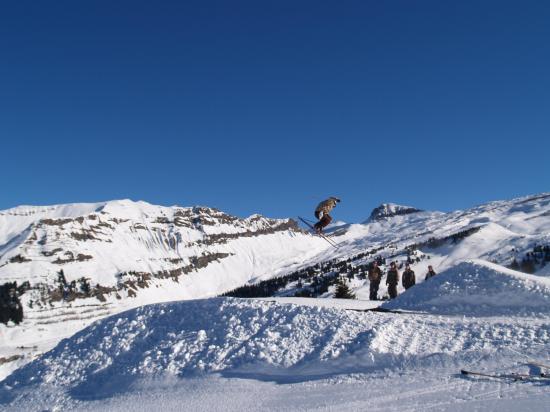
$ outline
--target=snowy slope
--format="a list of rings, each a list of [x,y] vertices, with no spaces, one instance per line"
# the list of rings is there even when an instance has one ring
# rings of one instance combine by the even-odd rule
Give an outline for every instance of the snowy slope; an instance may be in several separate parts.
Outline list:
[[[146,410],[142,400],[150,407],[149,393],[153,392],[174,409],[182,391],[192,397],[198,385],[215,385],[222,398],[212,394],[193,406],[211,409],[242,410],[247,403],[251,410],[259,410],[273,402],[273,393],[283,394],[290,390],[291,398],[280,396],[270,409],[301,409],[293,401],[302,390],[309,410],[327,406],[335,410],[377,409],[394,410],[450,407],[457,403],[467,409],[482,400],[509,400],[504,406],[517,405],[517,399],[526,396],[538,407],[549,401],[547,381],[517,384],[514,391],[506,390],[505,382],[483,381],[481,385],[457,375],[461,367],[473,366],[477,369],[528,372],[536,367],[527,360],[549,358],[550,309],[539,310],[537,316],[473,317],[362,312],[260,301],[219,298],[147,306],[113,316],[96,323],[60,343],[55,349],[17,371],[4,381],[0,393],[0,404],[11,410],[54,408],[59,410],[114,407]],[[222,400],[234,391],[235,379],[246,381],[247,396],[239,396],[229,404]],[[484,410],[502,410],[502,403],[483,403]],[[337,395],[358,390],[356,383],[364,384],[350,400]],[[473,276],[471,284],[477,290],[485,280]],[[538,292],[526,284],[520,285],[525,295]],[[407,404],[396,402],[407,386]],[[324,388],[325,396],[320,396],[308,383]],[[467,299],[468,291],[463,289],[455,295]],[[252,394],[256,406],[249,404],[247,398]],[[309,391],[316,393],[317,397],[306,397]],[[504,282],[498,290],[507,290]]]
[[[550,243],[550,193],[506,201],[494,202],[467,210],[447,213],[417,211],[413,213],[395,214],[413,208],[384,204],[385,212],[369,223],[347,225],[336,229],[331,236],[342,246],[338,249],[332,248],[320,238],[307,235],[296,229],[292,221],[269,219],[254,215],[246,219],[239,219],[214,209],[202,207],[189,208],[156,206],[143,202],[122,201],[42,207],[20,207],[0,212],[0,281],[10,281],[55,284],[58,270],[63,269],[68,282],[85,277],[94,285],[128,290],[128,282],[134,280],[129,272],[145,274],[156,282],[169,281],[170,288],[175,287],[182,293],[181,298],[195,298],[215,295],[236,286],[286,273],[296,268],[333,258],[346,258],[369,249],[380,249],[380,255],[389,255],[413,244],[425,242],[431,238],[442,238],[473,227],[480,230],[456,246],[431,250],[429,254],[437,263],[440,272],[465,259],[477,258],[508,265],[514,255],[521,256],[535,244]],[[180,287],[172,281],[192,276],[200,272],[201,284],[195,291]],[[144,293],[138,286],[137,294]]]
[[[548,243],[550,236],[550,193],[504,201],[493,202],[466,210],[447,213],[435,212],[420,212],[383,218],[369,224],[351,225],[346,236],[345,244],[360,243],[373,246],[391,244],[397,248],[405,245],[422,242],[432,238],[441,238],[472,227],[481,227],[484,233],[477,233],[460,245],[466,258],[482,258],[486,260],[510,260],[512,248],[519,254],[535,243]],[[461,260],[465,256],[459,256],[445,263],[445,268],[452,266],[457,260]],[[477,250],[479,242],[484,242],[485,246],[482,250]],[[443,250],[440,254],[447,255],[448,250]]]
[[[32,288],[21,297],[25,307],[25,319],[20,326],[0,324],[0,379],[54,346],[61,339],[69,336],[98,319],[149,303],[210,297],[243,285],[285,275],[321,262],[348,260],[369,251],[376,251],[352,264],[367,264],[375,255],[403,263],[411,246],[415,250],[413,268],[421,285],[428,263],[442,273],[466,260],[479,259],[506,267],[515,256],[519,261],[536,245],[550,245],[550,194],[546,193],[512,200],[493,202],[466,210],[447,213],[424,211],[398,213],[412,208],[390,204],[364,224],[337,225],[329,235],[341,245],[337,250],[322,239],[302,232],[288,219],[269,219],[256,215],[241,219],[207,207],[166,207],[125,200],[108,202],[40,207],[24,206],[0,212],[0,282],[29,281]],[[69,282],[87,278],[93,289],[88,297],[77,291],[63,301],[56,275],[61,268]],[[359,299],[368,299],[368,281],[355,278],[349,283]],[[536,266],[535,276],[550,276],[550,265]],[[451,237],[466,231],[468,235],[456,241]],[[8,363],[1,360],[12,356],[23,356]],[[386,285],[382,282],[379,295],[386,295]],[[332,297],[332,289],[322,297]]]
[[[402,309],[449,315],[486,316],[501,316],[508,315],[533,317],[550,313],[550,279],[518,272],[488,262],[476,260],[463,262],[415,287],[381,306],[388,309]]]
[[[150,303],[213,296],[243,284],[257,277],[272,276],[301,264],[330,246],[323,240],[304,233],[289,219],[269,219],[256,215],[241,219],[211,208],[199,207],[188,208],[155,206],[147,203],[124,200],[110,202],[39,207],[24,206],[0,212],[0,283],[15,281],[20,285],[27,280],[31,288],[20,297],[24,307],[24,322],[18,326],[0,324],[0,378],[52,347],[61,339],[71,335],[96,319],[134,307]],[[80,282],[84,277],[91,290],[83,294]],[[61,285],[58,281],[59,270],[63,271],[68,285]]]
[[[202,207],[187,208],[154,206],[147,203],[123,200],[96,204],[81,204],[46,207],[21,207],[0,212],[0,278],[4,281],[24,281],[53,283],[59,270],[63,269],[68,282],[84,277],[90,278],[92,284],[99,284],[106,287],[116,286],[120,279],[116,276],[129,271],[145,273],[157,278],[162,278],[162,273],[175,271],[175,277],[203,267],[195,262],[201,257],[219,255],[218,260],[226,259],[227,266],[249,267],[239,280],[243,284],[251,275],[262,274],[263,270],[271,272],[284,265],[286,259],[311,249],[322,250],[325,246],[316,238],[306,237],[297,230],[293,221],[269,219],[256,215],[242,220],[214,209]],[[250,250],[260,246],[250,238],[267,236],[261,240],[264,248],[259,254]],[[221,286],[209,292],[214,294],[222,290]]]
[[[390,262],[397,262],[400,272],[404,269],[405,263],[409,262],[416,275],[417,285],[423,282],[429,264],[438,272],[443,272],[466,260],[477,259],[509,267],[514,261],[521,267],[526,259],[530,269],[516,268],[540,276],[550,276],[550,195],[543,194],[509,201],[494,202],[468,210],[448,213],[419,211],[376,218],[365,224],[352,224],[335,230],[331,235],[340,245],[339,250],[329,249],[306,267],[274,280],[266,280],[256,285],[254,290],[241,288],[231,292],[231,296],[251,297],[266,296],[263,291],[268,290],[272,296],[301,296],[332,297],[340,276],[344,278],[358,299],[369,299],[369,284],[366,274],[369,263],[376,259],[382,259],[381,269],[386,272]],[[387,297],[387,285],[382,280],[378,296]],[[403,293],[404,289],[399,282],[398,292]]]

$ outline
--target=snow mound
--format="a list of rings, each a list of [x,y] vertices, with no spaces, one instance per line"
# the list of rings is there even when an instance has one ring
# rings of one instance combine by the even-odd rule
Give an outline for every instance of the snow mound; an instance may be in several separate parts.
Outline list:
[[[495,264],[480,260],[473,260],[463,262],[410,289],[393,300],[381,306],[387,309],[399,309],[428,312],[434,314],[480,316],[514,315],[518,316],[543,315],[550,315],[550,279],[537,276],[520,273]]]
[[[364,314],[333,309],[278,304],[273,302],[224,298],[206,299],[144,306],[98,321],[69,338],[63,340],[52,350],[37,360],[21,368],[4,380],[5,388],[16,388],[31,385],[53,385],[70,390],[73,395],[110,391],[109,387],[120,387],[137,378],[167,375],[187,377],[206,372],[238,371],[245,373],[252,368],[256,374],[261,370],[277,374],[276,370],[292,367],[304,362],[324,361],[338,356],[346,345],[348,350],[361,341],[360,331],[372,328],[368,317]]]
[[[511,353],[534,357],[546,346],[550,327],[549,318],[470,318],[360,312],[246,299],[217,298],[144,306],[98,321],[71,337],[60,342],[53,350],[14,372],[0,384],[0,410],[4,405],[12,410],[79,410],[78,406],[68,403],[104,399],[129,393],[141,382],[157,382],[179,378],[179,385],[190,388],[207,374],[224,377],[290,384],[356,374],[384,377],[389,374],[415,370],[432,371],[434,367],[455,371],[464,364],[479,363],[482,358],[496,363]]]

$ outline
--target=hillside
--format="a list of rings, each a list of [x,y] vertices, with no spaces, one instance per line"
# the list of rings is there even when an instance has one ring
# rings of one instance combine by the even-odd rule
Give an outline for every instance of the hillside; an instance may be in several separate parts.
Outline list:
[[[292,219],[270,219],[257,215],[242,219],[208,207],[161,207],[142,202],[124,200],[90,204],[75,204],[41,207],[23,206],[0,212],[0,283],[16,282],[25,317],[20,325],[3,326],[0,345],[0,378],[52,347],[59,339],[69,336],[95,320],[126,309],[150,303],[212,296],[241,285],[257,277],[270,276],[302,264],[297,258],[310,259],[328,246],[324,240],[305,234]]]
[[[172,283],[196,271],[223,263],[225,274],[236,268],[244,272],[236,282],[241,284],[257,273],[277,271],[289,259],[321,244],[319,239],[308,237],[299,231],[295,222],[289,219],[282,220],[270,219],[257,215],[242,219],[208,207],[165,207],[125,200],[93,204],[81,204],[46,207],[20,207],[0,212],[0,278],[5,282],[11,281],[52,284],[57,282],[57,272],[63,269],[67,282],[77,281],[83,277],[89,280],[93,288],[97,285],[117,291],[130,290],[130,282],[170,279]],[[217,283],[209,293],[217,293],[225,287]],[[254,250],[259,247],[255,240],[261,236],[263,251]],[[250,263],[250,254],[255,256],[254,262]]]
[[[442,274],[392,302],[392,309],[425,309],[423,313],[383,313],[331,308],[330,300],[325,299],[326,308],[244,299],[220,298],[144,306],[97,322],[58,344],[55,349],[17,371],[4,381],[0,389],[0,404],[11,410],[48,409],[78,409],[145,410],[154,406],[175,410],[182,401],[188,408],[217,411],[222,401],[226,410],[277,408],[291,410],[323,408],[352,411],[367,403],[373,410],[444,409],[514,410],[520,404],[523,410],[541,409],[548,401],[548,380],[536,376],[542,370],[535,362],[549,359],[550,307],[547,303],[550,286],[547,280],[480,263],[467,263]],[[490,372],[534,374],[532,380],[513,384],[512,380],[465,378],[458,373],[462,367]],[[503,300],[495,304],[494,296],[518,296],[529,309],[537,305],[537,311],[516,314],[519,302]],[[461,313],[441,315],[449,302],[469,304],[468,317]],[[492,285],[490,295],[471,293],[486,290],[488,280]],[[453,293],[447,302],[441,288]]]
[[[52,348],[61,339],[69,336],[98,319],[146,304],[186,299],[206,298],[225,293],[234,296],[332,297],[338,280],[343,277],[358,299],[368,300],[369,283],[365,271],[374,259],[381,261],[383,270],[391,260],[401,266],[408,261],[416,273],[419,291],[428,265],[432,265],[440,274],[466,260],[477,259],[507,267],[516,262],[518,269],[540,276],[550,275],[550,200],[550,194],[541,194],[511,200],[493,202],[466,210],[446,213],[421,210],[390,204],[371,213],[371,219],[362,224],[337,225],[329,234],[339,245],[338,249],[300,229],[292,219],[271,219],[256,215],[243,219],[206,207],[166,207],[125,200],[90,204],[77,204],[42,207],[23,206],[0,212],[0,282],[17,282],[25,319],[18,325],[1,325],[0,378]],[[383,281],[378,294],[382,298],[388,294]]]
[[[364,224],[352,224],[343,229],[336,229],[331,237],[339,243],[340,249],[327,251],[321,259],[296,271],[231,291],[226,295],[240,297],[288,296],[332,297],[337,284],[343,276],[358,299],[369,299],[369,283],[367,277],[368,268],[375,259],[386,272],[390,262],[396,262],[401,273],[408,262],[415,272],[417,285],[423,283],[429,264],[438,272],[443,272],[456,266],[465,260],[478,259],[539,276],[550,276],[550,201],[550,195],[544,194],[507,201],[494,202],[467,210],[448,213],[417,211],[383,217],[375,210],[377,218],[371,219]],[[383,280],[378,295],[381,299],[387,297],[387,288]],[[404,289],[400,283],[397,291],[402,294]]]

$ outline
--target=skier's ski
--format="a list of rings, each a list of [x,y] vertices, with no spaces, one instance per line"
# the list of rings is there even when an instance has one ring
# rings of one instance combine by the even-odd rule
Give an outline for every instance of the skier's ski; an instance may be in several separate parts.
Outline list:
[[[429,315],[428,313],[424,312],[408,311],[389,309],[379,307],[375,307],[373,308],[363,309],[347,308],[344,310],[348,310],[358,312],[371,312],[388,313],[392,314],[411,315]]]
[[[533,360],[529,360],[529,362],[528,363],[539,367],[542,368],[550,370],[550,365],[538,362],[538,361]]]
[[[520,374],[516,373],[504,374],[494,374],[464,370],[460,370],[462,375],[473,376],[477,376],[497,379],[501,379],[517,381],[534,380],[546,379],[550,379],[550,375],[542,374],[538,375]]]
[[[339,247],[338,243],[334,241],[323,234],[322,233],[318,233],[312,225],[303,218],[299,216],[298,217],[299,219],[310,228],[314,233],[314,234],[319,236],[326,240],[327,242],[337,249],[339,248]]]

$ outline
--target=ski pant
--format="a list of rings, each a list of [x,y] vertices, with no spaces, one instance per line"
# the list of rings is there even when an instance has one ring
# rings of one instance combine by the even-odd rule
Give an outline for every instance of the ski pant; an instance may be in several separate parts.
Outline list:
[[[391,299],[397,297],[397,284],[395,284],[391,283],[393,284],[388,284],[388,293]]]
[[[377,295],[379,287],[379,281],[371,281],[370,284],[370,300],[377,300]]]
[[[321,218],[320,213],[321,212],[315,212],[316,219],[320,219],[319,220],[314,226],[316,230],[321,230],[325,227],[329,225],[332,220],[331,216],[327,214],[323,214]]]

